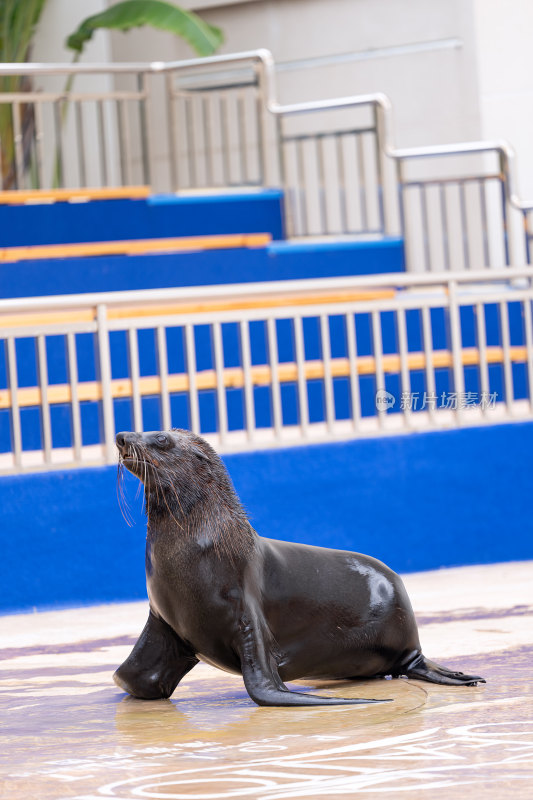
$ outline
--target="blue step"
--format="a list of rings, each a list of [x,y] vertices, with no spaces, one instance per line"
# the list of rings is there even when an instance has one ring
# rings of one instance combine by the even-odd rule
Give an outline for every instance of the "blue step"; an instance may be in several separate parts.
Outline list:
[[[396,238],[383,238],[375,241],[339,241],[297,244],[286,242],[273,242],[267,247],[133,255],[115,255],[28,260],[0,264],[0,297],[6,298],[114,291],[270,281],[400,272],[404,270],[403,240]],[[259,226],[254,232],[268,232]]]
[[[283,238],[283,192],[273,189],[249,193],[221,194],[200,194],[192,196],[157,195],[144,199],[119,199],[72,202],[57,201],[49,204],[0,205],[0,247],[172,237],[214,234],[269,232],[274,240]]]

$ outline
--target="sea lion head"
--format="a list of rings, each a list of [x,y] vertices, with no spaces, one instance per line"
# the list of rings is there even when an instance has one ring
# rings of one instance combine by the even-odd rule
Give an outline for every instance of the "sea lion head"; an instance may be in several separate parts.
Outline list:
[[[122,483],[124,467],[140,480],[144,486],[146,513],[150,530],[166,527],[211,541],[217,549],[232,558],[244,555],[253,546],[254,534],[225,467],[219,456],[203,438],[187,430],[173,429],[169,431],[138,432],[120,432],[115,436],[119,455],[117,492],[120,506],[127,522],[132,525]]]
[[[186,484],[197,480],[203,466],[213,465],[214,450],[204,440],[187,430],[174,429],[169,431],[156,431],[143,433],[131,432],[119,432],[116,436],[116,443],[119,453],[119,466],[124,466],[144,484],[146,490],[150,490],[151,486],[161,488],[170,485]]]

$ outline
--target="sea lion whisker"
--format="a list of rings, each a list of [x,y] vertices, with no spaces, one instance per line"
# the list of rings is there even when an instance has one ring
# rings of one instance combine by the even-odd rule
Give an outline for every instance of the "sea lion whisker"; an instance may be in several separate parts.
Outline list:
[[[174,495],[180,509],[181,514],[185,517],[184,511],[177,492],[172,480],[173,477],[171,472],[165,464],[160,464],[160,467],[155,471],[155,475],[159,478],[161,491],[164,500],[164,494],[163,477],[165,480],[167,485]]]
[[[157,492],[158,500],[160,495],[163,496],[164,492],[163,478],[165,477],[165,473],[158,469],[154,473],[156,481]]]
[[[117,466],[116,489],[116,494],[121,514],[127,523],[125,514],[123,508],[122,504],[121,489],[121,465],[120,460]]]
[[[184,529],[183,527],[174,516],[171,511],[164,494],[163,495],[163,499],[169,513],[171,517],[181,530],[183,531]]]
[[[159,499],[158,482],[157,473],[152,470],[149,471],[147,466],[145,466],[147,484],[146,499],[146,512],[147,518],[150,518],[152,495],[153,490],[155,489],[156,501],[157,503]]]
[[[183,511],[180,500],[175,487],[174,486],[171,482],[169,482],[169,486],[175,497],[181,512],[185,520],[186,516]],[[168,509],[168,505],[165,498],[163,492],[163,498]],[[189,531],[189,527],[187,524],[187,534]],[[181,531],[184,528],[180,525]],[[175,520],[175,517],[172,518]]]
[[[165,465],[161,465],[162,469],[156,469],[152,471],[157,500],[159,501],[159,488],[161,491],[161,497],[171,517],[181,530],[184,531],[182,524],[178,522],[178,521],[172,513],[166,499],[163,484],[162,477],[166,477],[166,472],[168,475],[168,471]],[[149,499],[152,485],[150,476],[147,470],[147,462],[144,462],[144,468],[145,486],[147,498],[147,516],[149,517],[150,506]],[[172,484],[169,481],[169,486],[173,491],[181,511],[183,513],[179,499]],[[162,471],[163,475],[160,474]]]
[[[150,518],[151,498],[152,493],[155,492],[155,496],[156,504],[159,505],[162,497],[164,500],[164,489],[161,475],[162,471],[164,477],[164,471],[160,468],[154,469],[149,472],[147,470],[147,464],[155,465],[153,461],[145,462],[144,470],[146,501],[147,517]]]
[[[153,483],[154,487],[156,496],[156,501],[159,502],[159,483],[158,472],[154,470],[153,475],[154,480]],[[146,515],[149,516],[149,514]]]
[[[119,501],[119,508],[122,516],[128,526],[129,527],[133,527],[134,523],[130,517],[129,516],[123,501],[121,498]]]
[[[152,471],[148,469],[148,463],[145,459],[143,462],[143,469],[145,489],[145,504],[146,514],[147,518],[150,518],[150,502],[152,487]]]
[[[150,482],[147,471],[146,463],[143,461],[143,482],[145,489],[145,508],[147,519],[150,515]]]
[[[126,513],[126,520],[131,528],[132,526],[133,528],[134,522],[133,512],[131,510],[126,492],[125,486],[124,465],[122,462],[121,464],[120,491],[123,505]]]
[[[132,444],[131,447],[133,458],[133,465],[136,471],[139,466],[141,462],[142,463],[138,452],[135,444]],[[141,483],[138,484],[136,493],[135,497],[136,501],[139,497],[142,489],[143,482],[141,477]]]
[[[181,512],[185,517],[184,512],[182,507],[178,493],[172,481],[169,481],[169,485],[175,497]]]
[[[122,461],[119,460],[117,471],[116,489],[119,508],[124,519],[129,527],[133,527],[133,521],[130,517],[129,508],[126,500],[123,483],[124,481],[124,467]]]

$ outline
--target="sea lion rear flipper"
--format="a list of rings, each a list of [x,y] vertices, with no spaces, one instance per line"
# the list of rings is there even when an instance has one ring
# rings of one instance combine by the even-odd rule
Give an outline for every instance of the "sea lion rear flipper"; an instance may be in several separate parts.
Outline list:
[[[475,686],[479,683],[486,683],[485,679],[480,676],[469,675],[461,672],[450,670],[435,663],[426,658],[420,653],[414,661],[406,668],[402,670],[407,677],[443,685],[454,686],[466,685],[467,686]]]
[[[354,704],[366,704],[388,702],[388,700],[325,697],[303,693],[290,691],[280,678],[275,660],[268,643],[271,637],[266,626],[252,624],[250,620],[243,617],[240,624],[240,634],[238,646],[241,659],[241,668],[246,689],[252,700],[260,706],[324,706]]]
[[[160,699],[170,697],[179,682],[198,662],[194,654],[168,625],[150,611],[146,625],[130,655],[116,671],[113,677],[116,684],[134,697],[145,699]]]

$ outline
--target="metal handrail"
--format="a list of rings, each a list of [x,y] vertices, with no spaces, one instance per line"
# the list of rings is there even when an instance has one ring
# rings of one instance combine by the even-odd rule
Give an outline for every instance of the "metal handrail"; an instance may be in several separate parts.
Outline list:
[[[273,59],[269,51],[260,49],[249,51],[201,58],[163,62],[158,61],[150,62],[119,62],[69,63],[60,62],[52,63],[30,63],[6,62],[0,64],[0,75],[24,75],[31,76],[37,74],[81,74],[147,72],[158,73],[198,67],[208,67],[214,65],[229,64],[247,61],[260,61],[266,65]]]
[[[510,144],[505,141],[471,142],[461,142],[452,144],[407,148],[397,148],[394,143],[391,101],[382,93],[346,97],[283,105],[278,102],[275,81],[275,64],[272,54],[265,48],[238,53],[168,62],[150,62],[75,64],[55,63],[51,64],[35,63],[22,64],[14,63],[0,65],[0,75],[26,75],[132,73],[158,74],[199,70],[244,64],[251,64],[258,72],[264,107],[269,113],[278,118],[290,115],[349,108],[365,105],[374,105],[378,118],[378,144],[383,155],[397,162],[407,160],[494,152],[499,156],[506,200],[510,206],[525,215],[533,209],[533,200],[522,199],[518,191],[516,173],[516,155]]]
[[[189,427],[201,433],[200,396],[203,391],[215,392],[217,422],[216,433],[204,433],[214,445],[225,451],[531,418],[533,411],[533,276],[529,268],[495,270],[489,283],[486,272],[360,276],[240,285],[109,293],[0,301],[0,312],[5,312],[0,337],[7,341],[8,386],[0,392],[2,409],[10,409],[12,451],[0,455],[0,473],[114,461],[115,401],[128,399],[136,431],[149,424],[142,403],[144,396],[157,399],[163,427],[171,427],[171,395],[180,394],[189,409]],[[424,397],[437,398],[436,371],[445,369],[455,397],[467,398],[471,392],[465,371],[471,365],[480,370],[476,397],[486,400],[494,391],[488,367],[501,364],[501,395],[469,412],[462,406],[429,405],[420,415],[400,403],[393,415],[376,402],[373,413],[368,417],[368,402],[380,391],[388,396],[387,374],[399,375],[402,397],[412,395],[411,372],[423,372]],[[37,375],[32,385],[18,385],[17,340],[34,340]],[[61,336],[65,348],[66,378],[51,377],[48,370],[47,337]],[[152,329],[157,366],[140,371],[138,331]],[[112,374],[112,338],[116,330],[126,335],[128,373]],[[97,442],[90,444],[82,430],[82,404],[96,402],[100,417]],[[76,335],[89,335],[95,352],[95,373],[80,375],[80,353],[77,351]],[[35,417],[21,417],[23,408],[40,409],[41,447],[33,451],[22,447],[28,424],[35,434]],[[254,398],[254,387],[269,387],[271,396],[271,421],[266,425]],[[239,388],[246,413],[231,425],[226,390]],[[238,358],[225,360],[223,326],[230,323],[239,339]],[[322,381],[324,405],[314,422],[308,381]],[[179,331],[183,360],[171,364],[168,358],[167,331]],[[462,308],[475,315],[477,334],[473,346],[463,340]],[[297,393],[298,417],[285,417],[283,385],[291,384]],[[57,438],[57,427],[54,430],[53,408],[67,414],[64,424],[70,431],[69,443]],[[349,416],[336,412],[335,380],[343,381]],[[407,336],[408,313],[415,312],[420,345],[413,351]],[[195,342],[195,330],[207,327],[214,349],[206,361],[204,343]],[[370,349],[361,346],[356,322],[366,317],[370,326]],[[500,332],[496,343],[486,334],[494,332],[494,320],[489,331],[485,309],[496,307]],[[524,365],[527,391],[515,390],[514,364]],[[383,330],[392,324],[397,334],[393,351],[384,346]],[[305,344],[318,321],[318,350],[307,351]],[[257,361],[250,357],[250,341],[259,334],[261,355]],[[368,292],[368,297],[348,290],[382,286],[400,291]],[[223,301],[216,309],[208,309],[208,299]],[[251,297],[261,301],[261,307],[246,302]],[[293,343],[287,360],[287,335]],[[306,320],[312,321],[311,329],[302,328]],[[301,301],[303,295],[313,298],[311,303]],[[372,384],[360,382],[372,375]],[[203,346],[202,363],[196,358]],[[289,320],[289,328],[277,325]],[[284,358],[279,348],[283,338]]]
[[[23,298],[0,299],[0,314],[37,311],[56,310],[66,308],[83,308],[99,306],[129,306],[139,304],[179,302],[183,303],[204,302],[227,299],[238,301],[247,299],[268,297],[274,304],[276,298],[286,298],[292,294],[311,295],[329,292],[388,287],[400,288],[437,287],[452,284],[474,284],[481,282],[493,284],[514,282],[525,279],[531,282],[532,274],[529,267],[492,270],[488,276],[486,270],[475,270],[453,273],[448,272],[420,273],[399,273],[265,282],[157,289],[122,291]]]
[[[405,148],[397,148],[394,144],[391,101],[385,93],[347,96],[338,98],[283,105],[278,102],[275,84],[275,62],[272,54],[267,48],[209,57],[167,62],[128,62],[67,64],[63,63],[0,63],[0,76],[18,75],[89,74],[146,72],[157,74],[249,62],[256,63],[262,72],[265,106],[275,116],[345,108],[374,103],[381,113],[382,121],[382,143],[385,154],[393,159],[405,159],[435,157],[449,155],[462,155],[485,152],[497,152],[502,156],[509,202],[520,211],[533,210],[533,200],[521,200],[516,186],[515,165],[516,153],[506,140],[461,142],[451,144]]]

